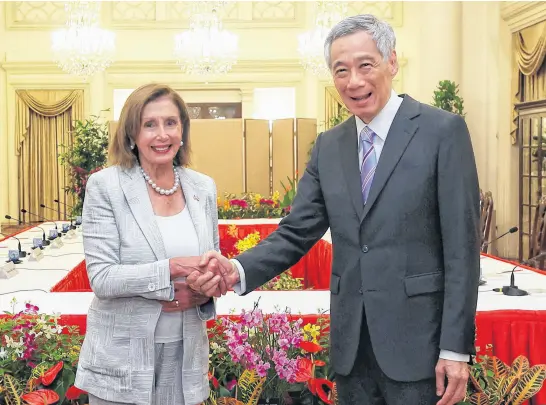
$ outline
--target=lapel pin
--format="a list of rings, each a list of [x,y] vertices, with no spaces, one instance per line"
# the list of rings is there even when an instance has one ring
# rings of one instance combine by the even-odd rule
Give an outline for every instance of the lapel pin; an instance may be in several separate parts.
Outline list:
[[[193,195],[193,199],[197,201],[199,201],[199,198],[195,195]]]

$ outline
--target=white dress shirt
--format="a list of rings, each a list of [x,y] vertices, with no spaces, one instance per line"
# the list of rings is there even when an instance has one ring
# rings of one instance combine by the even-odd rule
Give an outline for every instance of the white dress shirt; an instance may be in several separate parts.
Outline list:
[[[367,125],[376,135],[373,140],[377,163],[379,161],[386,138],[396,114],[402,103],[403,99],[392,90],[389,100],[385,106],[373,120]],[[441,350],[439,356],[442,359],[465,362],[470,361],[470,355],[466,354],[462,354],[446,350]],[[238,269],[241,281],[234,286],[234,291],[240,296],[246,289],[245,274],[242,265],[236,259],[232,259]],[[359,167],[362,167],[363,153],[363,149],[360,144],[360,134],[362,130],[366,125],[361,119],[355,116],[356,124],[356,134],[358,142]]]

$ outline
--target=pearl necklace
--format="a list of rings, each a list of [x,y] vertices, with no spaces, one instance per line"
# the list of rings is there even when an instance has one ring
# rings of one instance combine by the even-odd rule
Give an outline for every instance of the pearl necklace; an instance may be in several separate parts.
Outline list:
[[[175,180],[172,188],[167,190],[159,187],[156,184],[144,170],[141,166],[140,170],[144,178],[151,186],[156,192],[162,195],[171,195],[175,193],[179,186],[179,176],[177,171],[173,168]]]

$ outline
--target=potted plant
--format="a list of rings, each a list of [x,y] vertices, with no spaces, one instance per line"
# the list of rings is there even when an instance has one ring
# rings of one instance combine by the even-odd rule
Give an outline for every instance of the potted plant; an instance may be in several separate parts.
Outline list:
[[[81,215],[85,193],[86,183],[89,175],[103,168],[107,162],[107,153],[109,137],[107,123],[100,122],[100,116],[92,116],[84,120],[76,120],[72,132],[72,143],[68,145],[60,145],[65,149],[59,156],[59,160],[61,164],[68,167],[70,178],[70,184],[65,189],[66,193],[71,193],[75,198],[71,216]]]
[[[432,105],[443,110],[451,112],[460,115],[464,118],[465,117],[464,108],[464,100],[459,96],[459,92],[458,85],[455,84],[455,82],[447,80],[440,81],[436,91],[434,91],[433,101]]]
[[[546,365],[537,365],[530,367],[528,359],[523,356],[518,356],[513,362],[510,367],[495,356],[484,356],[471,367],[470,380],[467,391],[467,396],[465,400],[462,404],[495,405],[520,405],[538,393],[542,387],[546,374]]]

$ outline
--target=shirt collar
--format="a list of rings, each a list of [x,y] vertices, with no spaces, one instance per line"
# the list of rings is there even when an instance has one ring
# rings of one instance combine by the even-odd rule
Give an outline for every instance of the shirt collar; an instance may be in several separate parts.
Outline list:
[[[396,114],[399,108],[402,103],[403,99],[397,95],[395,91],[391,89],[391,95],[386,105],[372,121],[367,125],[384,143]],[[360,118],[355,116],[356,122],[358,142],[360,147],[360,134],[362,130],[366,125]]]

